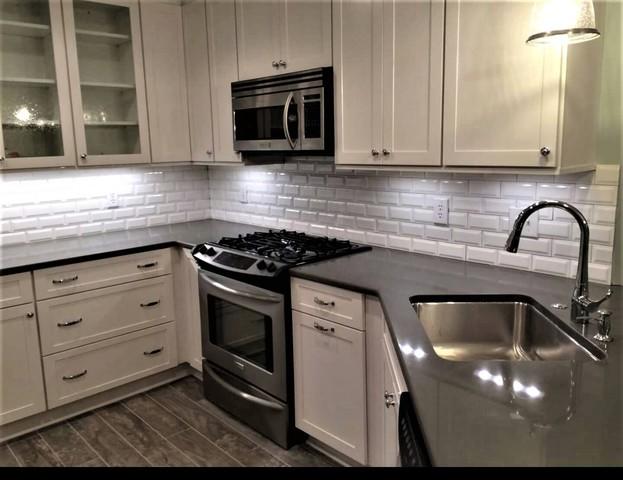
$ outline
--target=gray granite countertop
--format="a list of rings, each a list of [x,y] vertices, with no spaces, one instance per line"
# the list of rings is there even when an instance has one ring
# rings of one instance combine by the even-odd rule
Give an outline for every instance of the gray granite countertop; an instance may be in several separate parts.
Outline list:
[[[559,311],[549,307],[554,303],[569,304],[574,280],[380,248],[370,251],[295,268],[290,272],[295,276],[373,295],[380,298],[434,465],[451,466],[515,465],[524,466],[561,465],[623,465],[623,327],[623,288],[615,286],[614,295],[602,306],[612,311],[613,334],[617,339],[608,346],[606,360],[598,362],[588,359],[540,362],[496,361],[454,362],[437,357],[410,303],[410,296],[444,294],[522,294],[533,298],[558,317],[565,326],[577,330],[581,327],[569,321],[569,310]],[[513,392],[513,384],[516,380],[526,387],[534,386],[543,394],[539,399]],[[596,298],[605,293],[607,287],[591,284],[591,295]],[[590,339],[596,332],[596,327],[591,324],[585,334]],[[487,371],[492,378],[483,381],[477,373]],[[504,380],[501,386],[490,380],[498,375]]]
[[[292,269],[292,275],[374,295],[380,298],[434,465],[623,465],[623,327],[623,288],[616,286],[614,295],[603,307],[612,310],[613,335],[618,339],[608,347],[606,360],[598,362],[590,360],[539,362],[454,362],[442,359],[436,355],[409,302],[410,296],[433,294],[521,294],[529,296],[547,308],[570,328],[579,329],[568,318],[568,312],[548,308],[553,303],[569,303],[574,280],[380,248]],[[8,274],[56,265],[175,245],[190,247],[198,243],[263,229],[258,227],[211,220],[0,248],[0,274]],[[537,388],[544,394],[539,399],[513,394],[513,380]],[[476,373],[482,371],[504,378],[503,385],[481,379]],[[591,285],[592,296],[597,297],[605,292],[605,286]],[[585,333],[590,339],[596,330],[592,324]]]
[[[79,261],[85,261],[115,255],[129,254],[141,251],[177,245],[190,248],[199,243],[210,241],[217,241],[224,236],[232,236],[265,229],[259,227],[215,220],[198,221],[124,231],[113,232],[87,236],[0,247],[0,275],[15,273]]]

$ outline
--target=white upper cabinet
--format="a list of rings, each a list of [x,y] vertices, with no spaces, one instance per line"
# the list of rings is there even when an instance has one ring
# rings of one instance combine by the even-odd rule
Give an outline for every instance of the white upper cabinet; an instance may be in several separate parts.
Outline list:
[[[503,2],[475,2],[451,0],[447,2],[444,126],[444,164],[454,166],[475,166],[552,167],[556,165],[557,147],[556,142],[562,53],[560,47],[536,47],[526,45],[525,41],[529,34],[532,3],[519,1]],[[539,152],[543,146],[552,152],[545,156]]]
[[[240,79],[249,79],[331,65],[331,2],[314,0],[236,0],[236,26],[238,46],[238,62]]]
[[[0,4],[0,99],[2,126],[0,133],[0,169],[64,166],[75,165],[75,156],[64,37],[63,32],[61,6],[57,1],[13,0],[2,0]]]
[[[182,14],[182,5],[175,3],[166,3],[162,1],[140,0],[144,55],[147,101],[152,162],[187,162],[191,161],[190,143],[184,36]]]
[[[382,2],[344,0],[333,3],[334,67],[336,79],[336,164],[435,166],[441,165],[441,137],[444,3],[438,0],[406,2],[387,0]]]
[[[141,163],[150,162],[149,139],[139,9],[138,0],[63,0],[63,12],[77,152],[79,166]]]
[[[213,138],[211,94],[208,43],[208,36],[206,20],[206,5],[205,0],[197,0],[184,4],[182,8],[188,97],[188,105],[191,151],[191,158],[193,162],[208,162],[213,161]]]
[[[209,59],[210,85],[214,150],[214,161],[221,163],[242,163],[241,155],[233,149],[233,119],[231,89],[231,82],[238,80],[238,65],[236,31],[236,8],[234,0],[207,0],[206,7]]]
[[[387,165],[424,165],[439,166],[441,161],[443,56],[444,0],[420,0],[416,1],[384,0],[383,5],[382,75],[383,119],[382,164]]]

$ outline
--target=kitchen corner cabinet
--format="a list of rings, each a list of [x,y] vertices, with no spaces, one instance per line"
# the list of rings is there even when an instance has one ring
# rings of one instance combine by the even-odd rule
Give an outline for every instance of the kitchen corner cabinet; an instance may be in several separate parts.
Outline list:
[[[462,0],[447,0],[446,5],[446,28],[443,162],[445,166],[526,167],[572,169],[585,169],[595,164],[595,129],[597,117],[595,92],[599,91],[602,40],[564,47],[539,47],[524,44],[529,31],[532,3],[519,1],[491,3],[473,2]]]
[[[343,0],[333,2],[333,60],[336,82],[336,165],[374,165],[441,166],[441,132],[444,17],[444,2],[437,0],[410,2],[391,0],[380,2],[372,0],[361,1]]]
[[[148,124],[143,63],[143,51],[138,0],[62,0],[63,13],[76,146],[79,166],[148,163],[150,159]]]
[[[152,163],[169,162],[187,162],[191,160],[185,54],[182,5],[178,2],[146,0],[140,0],[140,7],[144,54],[147,104]]]
[[[0,426],[20,419],[44,411],[46,407],[45,400],[37,324],[34,303],[29,303],[22,305],[0,309],[0,377],[1,381],[0,398]],[[0,289],[0,296],[4,296],[5,292]],[[31,293],[33,285],[29,285]]]
[[[238,64],[240,79],[248,79],[304,70],[317,67],[331,66],[332,56],[331,31],[331,0],[269,0],[260,2],[253,0],[236,0],[236,31],[238,46]]]
[[[69,166],[76,164],[73,136],[64,38],[63,34],[61,5],[57,1],[5,0],[0,3],[0,99],[2,126],[0,134],[0,169],[12,169]]]

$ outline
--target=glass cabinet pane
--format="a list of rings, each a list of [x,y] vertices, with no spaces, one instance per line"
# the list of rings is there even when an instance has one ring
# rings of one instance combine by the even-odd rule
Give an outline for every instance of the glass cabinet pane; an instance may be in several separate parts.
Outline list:
[[[4,154],[5,158],[63,156],[63,152],[57,83],[50,16],[50,8],[48,0],[0,0],[0,100]]]
[[[75,0],[73,4],[78,63],[87,149],[88,155],[140,154],[140,140],[137,109],[137,94],[135,84],[134,61],[129,7],[79,0]]]

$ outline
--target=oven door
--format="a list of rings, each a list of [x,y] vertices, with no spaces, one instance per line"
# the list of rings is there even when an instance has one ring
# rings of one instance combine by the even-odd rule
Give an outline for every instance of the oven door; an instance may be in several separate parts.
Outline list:
[[[233,98],[234,149],[241,152],[250,151],[288,151],[301,149],[299,119],[300,94],[294,90],[289,92],[269,93]]]
[[[286,401],[285,304],[283,295],[269,291],[210,272],[200,271],[199,276],[200,303],[202,330],[202,348],[205,359],[272,395]]]

